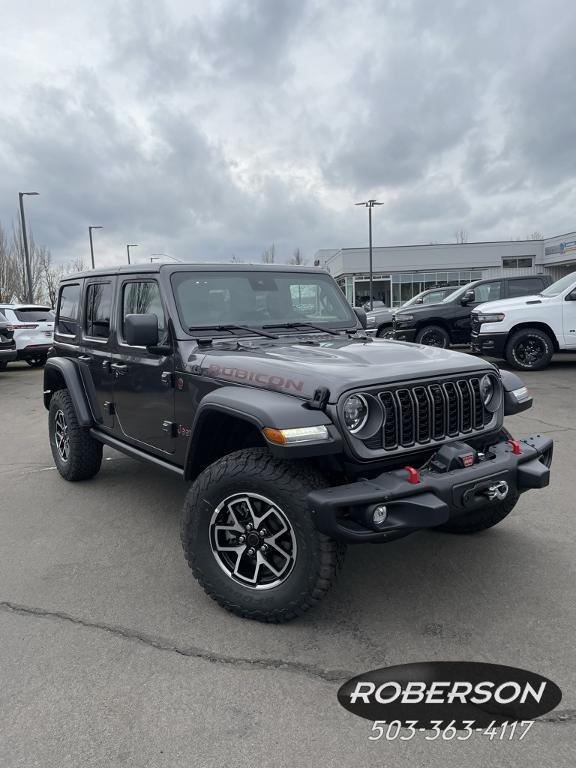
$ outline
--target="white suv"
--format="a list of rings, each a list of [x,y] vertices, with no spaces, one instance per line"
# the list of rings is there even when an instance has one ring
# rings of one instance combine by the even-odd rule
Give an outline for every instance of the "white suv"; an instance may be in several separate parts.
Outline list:
[[[10,323],[14,333],[14,340],[16,344],[16,359],[25,361],[32,367],[42,366],[46,362],[48,350],[52,344],[55,312],[48,306],[23,304],[0,304],[0,311]]]
[[[555,352],[576,352],[576,271],[553,283],[537,295],[492,302],[478,306],[472,313],[472,351],[489,356],[506,359],[510,365],[521,370],[540,370],[548,365]]]

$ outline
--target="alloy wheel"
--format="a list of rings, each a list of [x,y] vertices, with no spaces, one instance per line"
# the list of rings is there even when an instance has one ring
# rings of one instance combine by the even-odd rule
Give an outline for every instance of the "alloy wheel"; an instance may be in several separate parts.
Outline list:
[[[546,347],[543,341],[537,337],[527,337],[527,339],[518,343],[514,350],[514,355],[519,363],[524,366],[531,367],[539,361],[546,354]]]
[[[70,449],[69,433],[68,428],[64,414],[62,410],[58,410],[55,415],[55,427],[54,434],[56,446],[60,457],[64,462],[68,461]]]
[[[291,573],[296,559],[297,547],[294,531],[286,515],[274,502],[259,494],[250,492],[232,495],[223,500],[215,510],[210,521],[209,534],[211,549],[218,564],[231,579],[244,586],[255,589],[271,589],[283,583]]]

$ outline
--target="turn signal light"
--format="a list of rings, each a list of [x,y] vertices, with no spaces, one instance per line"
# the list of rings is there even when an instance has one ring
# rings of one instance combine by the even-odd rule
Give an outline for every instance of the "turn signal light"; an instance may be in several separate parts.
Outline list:
[[[320,440],[325,440],[329,438],[329,434],[326,426],[322,425],[316,426],[287,429],[264,428],[262,431],[267,440],[272,443],[279,445],[288,445],[319,441]]]

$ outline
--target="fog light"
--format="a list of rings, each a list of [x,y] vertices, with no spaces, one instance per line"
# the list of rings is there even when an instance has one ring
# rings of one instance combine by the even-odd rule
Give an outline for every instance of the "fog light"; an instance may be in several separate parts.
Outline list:
[[[387,517],[387,507],[384,505],[378,505],[373,511],[372,516],[372,520],[374,524],[378,526],[382,525],[385,521]]]

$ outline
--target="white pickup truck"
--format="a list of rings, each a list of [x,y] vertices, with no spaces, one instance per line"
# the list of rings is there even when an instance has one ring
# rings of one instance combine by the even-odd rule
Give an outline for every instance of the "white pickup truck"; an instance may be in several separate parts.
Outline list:
[[[505,359],[515,368],[523,370],[537,370],[546,368],[555,352],[576,352],[576,271],[557,281],[537,295],[486,303],[479,306],[472,311],[472,331],[471,338],[473,351],[487,356]]]

